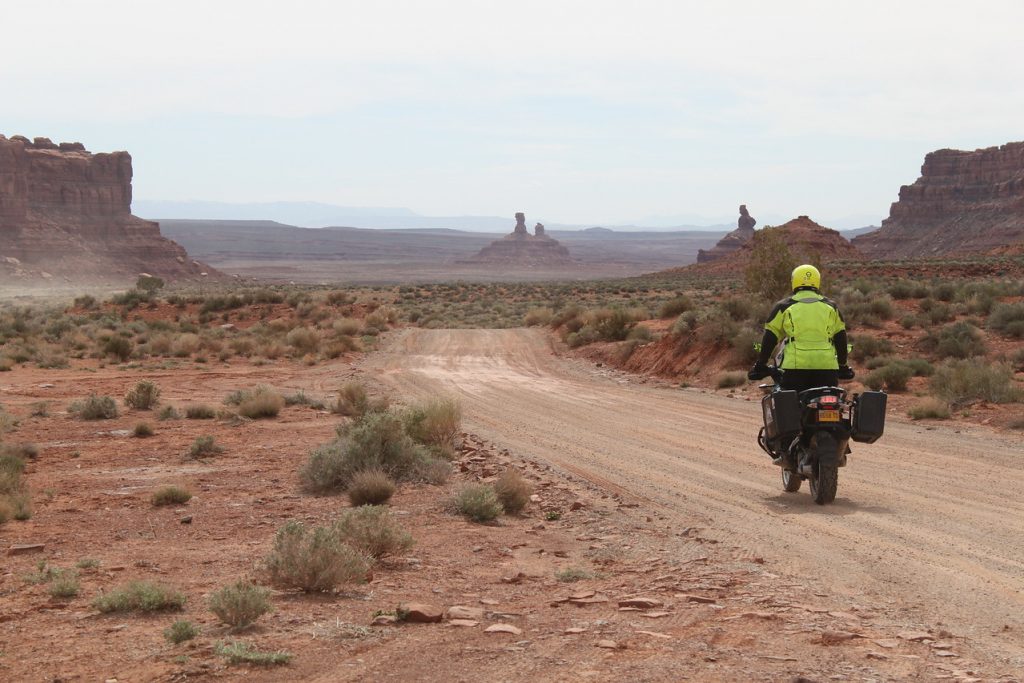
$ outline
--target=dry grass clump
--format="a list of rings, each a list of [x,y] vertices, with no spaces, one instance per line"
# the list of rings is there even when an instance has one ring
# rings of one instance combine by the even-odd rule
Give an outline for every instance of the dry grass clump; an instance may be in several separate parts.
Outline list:
[[[342,415],[353,417],[360,417],[368,412],[370,402],[365,388],[361,383],[354,381],[344,383],[339,390],[338,396],[335,402],[331,407],[331,412]]]
[[[96,597],[92,602],[92,606],[103,613],[171,611],[182,609],[186,601],[186,597],[176,590],[165,585],[146,580],[131,581],[122,587]]]
[[[19,454],[20,449],[16,448],[10,449],[5,448],[0,454],[0,525],[12,518],[21,521],[30,519],[32,515],[31,500],[23,475],[25,467],[25,462]]]
[[[242,629],[252,624],[262,615],[274,611],[269,599],[270,592],[266,589],[255,585],[249,581],[241,580],[233,584],[222,588],[210,595],[209,604],[210,610],[225,624],[236,630]]]
[[[948,419],[951,413],[950,408],[948,403],[939,399],[933,398],[926,398],[911,406],[908,410],[908,414],[913,420],[928,419]]]
[[[320,334],[314,329],[303,327],[298,327],[289,331],[285,338],[286,343],[293,349],[293,353],[298,356],[314,353],[319,349],[320,343]]]
[[[498,478],[493,485],[494,490],[505,512],[512,515],[519,514],[529,503],[533,488],[522,476],[519,471],[513,468],[507,468]]]
[[[479,523],[490,522],[497,518],[503,511],[502,504],[493,488],[484,484],[474,484],[467,486],[457,493],[452,503],[455,510],[475,522]]]
[[[180,413],[174,406],[168,405],[162,408],[157,415],[157,419],[162,421],[171,420],[176,420],[182,418]]]
[[[276,417],[285,406],[285,398],[267,386],[260,386],[251,391],[243,392],[237,405],[239,414],[250,419],[256,419]]]
[[[132,389],[127,392],[124,398],[124,404],[130,408],[141,410],[151,410],[159,403],[160,389],[155,383],[147,380],[143,380],[138,382]]]
[[[158,488],[151,497],[151,503],[155,506],[162,506],[183,504],[187,502],[192,498],[192,494],[183,488],[173,485],[169,485]]]
[[[936,369],[931,381],[931,393],[953,405],[961,405],[974,401],[987,401],[993,403],[1007,403],[1021,400],[1024,395],[1024,390],[1014,381],[1012,368],[1008,364],[999,363],[989,364],[979,358],[949,361]]]
[[[225,658],[229,664],[250,664],[262,666],[287,664],[293,657],[291,653],[284,651],[278,651],[264,652],[247,643],[239,642],[227,643],[229,644],[218,643],[215,647],[216,654]]]
[[[216,410],[211,406],[204,404],[192,404],[185,407],[185,417],[188,419],[214,419],[216,416]]]
[[[154,435],[154,431],[151,425],[146,422],[138,422],[133,429],[133,435],[137,438],[147,438]]]
[[[413,537],[395,521],[387,507],[383,506],[363,506],[345,512],[335,523],[335,528],[341,540],[356,549],[375,559],[402,554],[408,551],[413,545]]]
[[[115,400],[108,396],[99,396],[95,394],[91,394],[85,399],[73,402],[68,406],[68,412],[83,420],[89,420],[112,419],[118,417],[119,413]]]
[[[264,567],[272,583],[281,587],[296,588],[308,592],[330,591],[344,585],[364,583],[372,565],[372,559],[343,541],[336,526],[309,528],[301,522],[293,520],[284,525],[277,533],[271,553],[264,561]]]
[[[205,435],[196,438],[190,447],[187,453],[187,457],[191,459],[198,459],[219,454],[224,452],[224,448],[216,442],[213,436]]]
[[[376,505],[382,505],[387,503],[395,492],[396,486],[387,473],[379,469],[368,469],[356,473],[352,476],[346,492],[350,501],[353,506]]]
[[[337,335],[351,337],[360,334],[363,325],[357,320],[349,318],[340,318],[333,323],[332,328]]]
[[[560,570],[555,573],[555,578],[559,581],[569,583],[595,578],[595,574],[592,572],[583,568],[573,566]]]
[[[63,570],[56,575],[50,582],[48,591],[52,598],[65,600],[76,597],[80,591],[80,583],[77,572],[70,570]]]
[[[537,307],[528,310],[523,319],[523,324],[528,327],[539,326],[545,326],[550,325],[554,316],[554,312],[551,308],[545,307]]]
[[[746,373],[739,371],[733,372],[723,372],[718,374],[715,381],[716,387],[720,389],[725,388],[732,388],[742,386],[747,381]]]

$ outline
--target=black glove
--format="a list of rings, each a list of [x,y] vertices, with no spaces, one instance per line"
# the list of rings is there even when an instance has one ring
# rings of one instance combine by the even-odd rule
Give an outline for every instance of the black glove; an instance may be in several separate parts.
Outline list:
[[[851,380],[855,377],[855,373],[853,369],[848,365],[841,365],[838,370],[838,378],[841,380]]]
[[[756,361],[747,374],[748,380],[754,381],[755,380],[759,380],[769,376],[770,370],[767,364],[761,361]]]

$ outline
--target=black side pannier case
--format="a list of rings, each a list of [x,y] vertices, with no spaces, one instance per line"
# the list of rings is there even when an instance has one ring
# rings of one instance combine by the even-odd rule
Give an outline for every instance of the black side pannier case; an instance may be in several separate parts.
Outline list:
[[[887,394],[883,392],[868,391],[860,394],[855,401],[851,429],[851,437],[855,442],[866,443],[872,443],[882,436],[884,430]]]
[[[801,431],[801,407],[797,392],[787,390],[785,391],[773,391],[762,398],[762,406],[766,437],[771,440],[780,437],[793,437]]]

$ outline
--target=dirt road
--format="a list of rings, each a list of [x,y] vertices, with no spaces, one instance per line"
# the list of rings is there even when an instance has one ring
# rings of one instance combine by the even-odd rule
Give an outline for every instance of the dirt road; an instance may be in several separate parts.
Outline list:
[[[453,393],[462,399],[468,429],[515,451],[529,453],[625,495],[686,527],[706,527],[702,532],[733,551],[737,560],[766,557],[775,570],[807,584],[809,592],[826,589],[907,619],[961,634],[1006,663],[1024,665],[1024,441],[976,427],[930,427],[891,420],[884,439],[872,446],[856,445],[848,467],[841,471],[838,501],[829,507],[814,506],[805,490],[794,495],[781,492],[778,471],[753,443],[759,419],[758,402],[708,392],[650,387],[600,374],[592,368],[555,358],[543,333],[531,330],[410,330],[395,337],[388,348],[368,361],[384,382],[407,394]]]

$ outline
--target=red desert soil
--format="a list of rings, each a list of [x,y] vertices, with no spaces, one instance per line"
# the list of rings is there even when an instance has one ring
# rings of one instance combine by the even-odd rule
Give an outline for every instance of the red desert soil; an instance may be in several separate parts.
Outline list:
[[[752,443],[759,415],[755,403],[699,391],[643,386],[580,362],[557,360],[537,330],[392,332],[383,350],[352,366],[346,360],[308,368],[288,362],[130,371],[114,367],[50,371],[22,368],[0,375],[0,401],[23,422],[8,439],[38,443],[41,455],[27,468],[36,512],[31,520],[0,525],[0,553],[15,544],[44,543],[41,554],[4,556],[0,577],[0,680],[382,680],[786,680],[1013,680],[1024,664],[1021,581],[1024,577],[1021,442],[980,427],[928,429],[896,421],[878,445],[855,448],[834,507],[816,507],[805,494],[781,494],[775,471]],[[165,403],[220,402],[231,390],[263,383],[323,398],[357,372],[408,399],[447,391],[462,399],[469,433],[448,486],[402,486],[391,505],[418,542],[411,555],[376,568],[371,583],[336,596],[274,592],[276,611],[239,636],[225,632],[204,604],[210,591],[255,572],[278,527],[290,518],[325,523],[348,504],[343,498],[303,495],[296,474],[311,448],[330,439],[339,418],[301,406],[286,408],[279,419],[240,424],[196,420],[160,421],[138,410],[111,421],[80,422],[65,414],[67,403],[92,391],[119,397],[141,377],[160,383]],[[444,512],[445,499],[464,482],[490,479],[508,465],[518,466],[535,485],[538,498],[521,518],[506,517],[494,526],[476,525]],[[135,577],[158,580],[179,587],[189,598],[182,614],[100,615],[88,605],[94,596]],[[406,601],[482,609],[475,627],[444,623],[370,627],[373,613]],[[44,586],[23,581],[41,559],[66,569],[85,557],[101,561],[98,569],[82,570],[82,592],[69,602],[50,599]],[[230,666],[213,652],[216,642],[237,639],[295,654],[292,664],[275,668]],[[148,495],[165,483],[183,484],[197,496],[181,507],[153,508]],[[204,634],[182,646],[165,643],[161,631],[179,617],[199,622]],[[195,436],[213,434],[227,451],[206,461],[186,461],[182,455]],[[136,440],[123,432],[142,419],[155,425],[155,437]],[[574,583],[558,582],[555,572],[581,568],[597,575]],[[51,401],[51,417],[29,417],[30,403]],[[512,624],[520,633],[487,633],[494,624]]]

